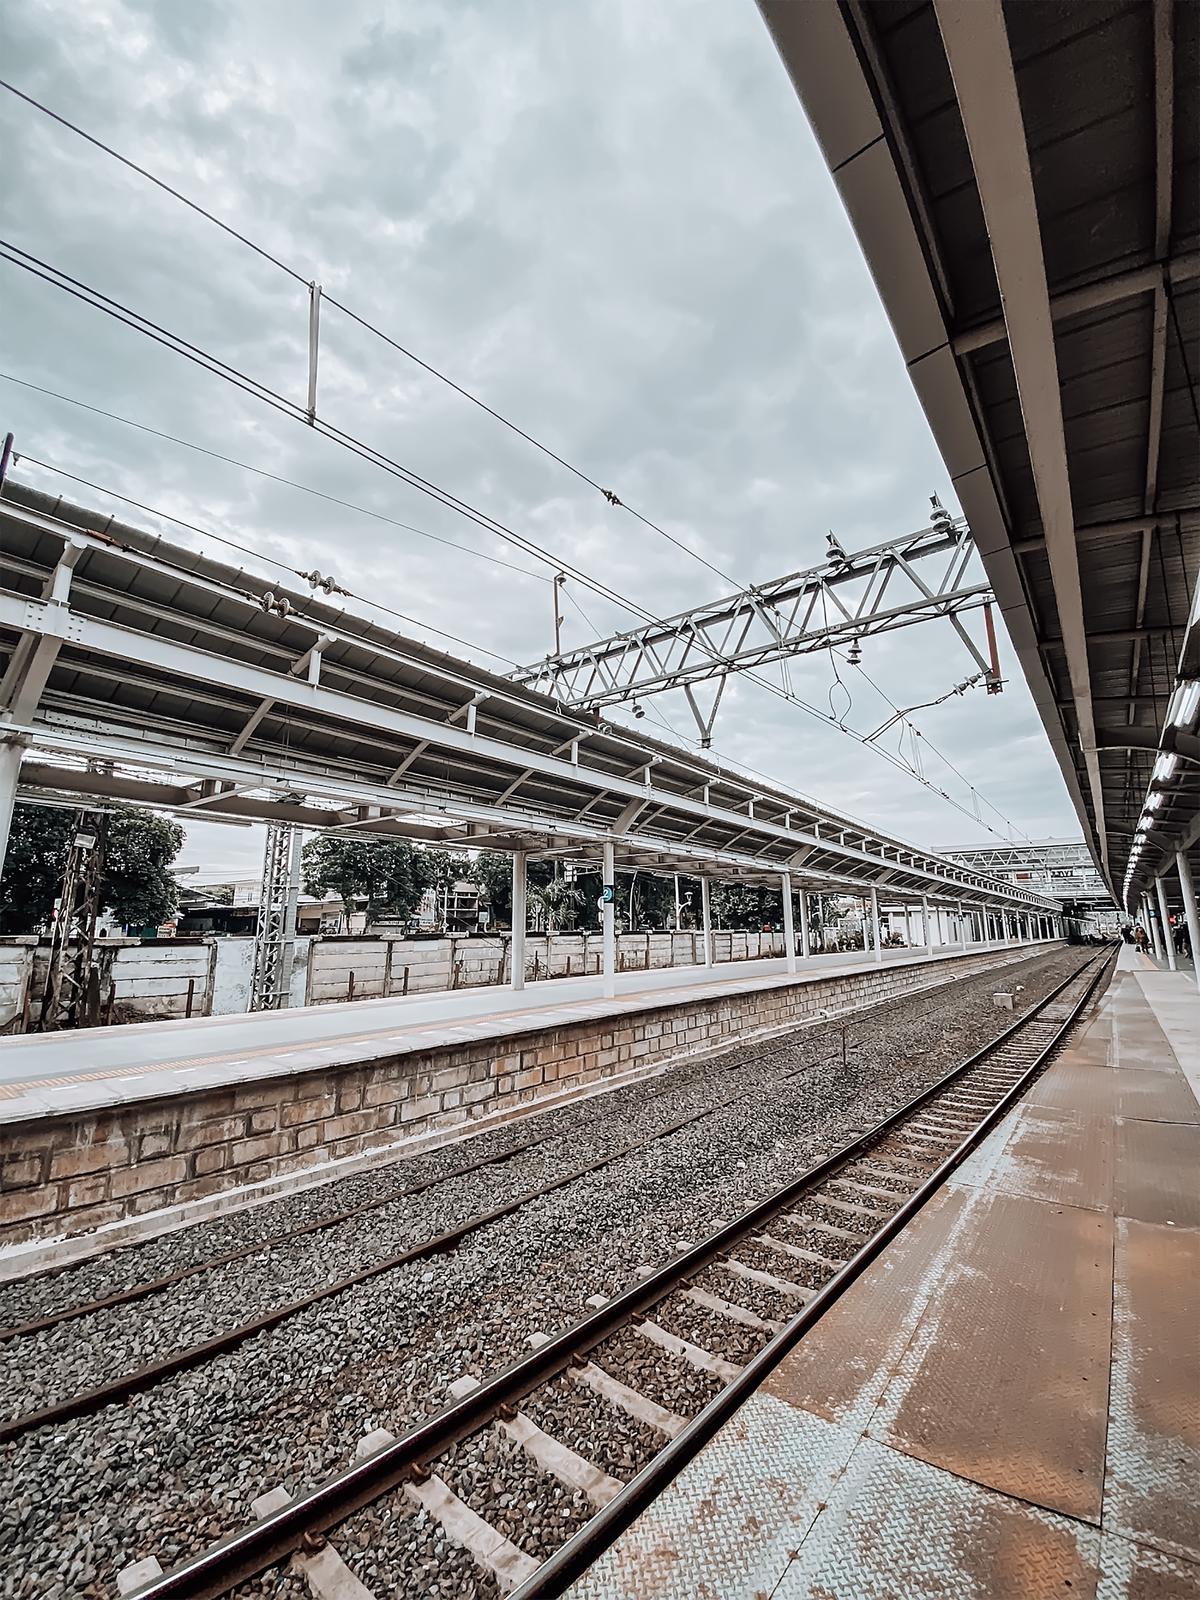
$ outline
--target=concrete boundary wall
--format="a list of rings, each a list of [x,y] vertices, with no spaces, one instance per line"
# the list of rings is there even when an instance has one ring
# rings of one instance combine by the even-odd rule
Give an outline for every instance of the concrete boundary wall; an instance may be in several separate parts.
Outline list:
[[[857,969],[837,975],[764,979],[760,984],[669,1005],[644,997],[587,1019],[551,1028],[534,1020],[509,1024],[503,1037],[429,1048],[395,1049],[359,1063],[249,1081],[225,1088],[195,1090],[110,1110],[33,1119],[5,1128],[0,1169],[0,1279],[35,1271],[230,1209],[475,1132],[480,1125],[545,1108],[693,1057],[1023,960],[1044,944]]]
[[[483,937],[454,936],[435,939],[303,936],[295,940],[289,986],[290,1004],[300,1006],[499,985],[511,981],[511,933]],[[111,937],[98,945],[102,1000],[117,1023],[246,1013],[249,1003],[254,941],[248,936],[143,940]],[[43,992],[48,951],[33,935],[0,940],[0,1033],[20,1032],[27,998],[36,1016]],[[526,974],[528,981],[599,973],[602,960],[599,934],[527,935]],[[700,964],[701,934],[689,932],[620,935],[616,955],[621,972]],[[754,960],[784,954],[782,933],[714,931],[715,962]]]

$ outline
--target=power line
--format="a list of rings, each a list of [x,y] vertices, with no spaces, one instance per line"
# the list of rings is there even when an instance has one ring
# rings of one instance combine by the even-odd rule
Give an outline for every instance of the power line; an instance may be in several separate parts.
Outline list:
[[[147,169],[122,154],[7,80],[0,79],[0,87],[6,90],[167,193],[187,207],[202,216],[256,254],[308,288],[308,282],[302,275],[263,247],[258,245],[229,224]]]
[[[955,774],[968,790],[992,810],[1007,826],[1027,842],[1032,842],[1010,818],[991,802],[987,800],[945,754],[914,726],[908,715],[900,710],[876,681],[856,661],[855,668],[869,685],[873,688],[896,715],[902,725],[908,727],[915,736],[921,739],[925,746]],[[981,825],[989,826],[980,819]]]
[[[262,560],[303,580],[308,576],[286,561],[253,546],[247,545],[129,496],[23,452],[19,452],[13,458],[40,468],[126,503],[137,509],[258,560]],[[430,624],[378,601],[339,587],[340,593],[408,624],[439,635],[465,648],[479,651],[513,667],[520,666],[512,658]]]
[[[297,403],[126,306],[6,240],[0,238],[0,257],[163,346],[338,444],[540,560],[576,578],[590,590],[651,624],[663,625],[663,620],[572,564],[537,545],[464,500],[319,417],[311,417]],[[788,689],[779,687],[748,668],[740,674],[786,702],[797,706],[873,750],[975,821],[979,820],[935,784],[843,722],[823,712]],[[718,650],[705,646],[716,661],[726,660]]]
[[[722,579],[736,586],[736,580],[660,525],[620,499],[613,491],[604,487],[587,472],[548,446],[445,373],[331,294],[322,294],[323,301],[336,309],[356,324],[383,342],[509,430],[603,496],[609,504],[625,510],[638,521],[693,558]],[[120,152],[7,80],[0,79],[0,86],[21,100],[170,195],[175,199],[305,287],[309,287],[312,281],[302,273],[158,176],[154,173]],[[966,784],[966,779],[936,747],[930,745],[930,749]],[[1015,827],[1007,817],[989,802],[984,801],[1011,827]],[[581,581],[588,582],[585,575],[576,572],[575,576]],[[833,717],[838,726],[844,726],[844,720]],[[841,680],[834,665],[835,677],[840,684]],[[597,588],[594,583],[589,583],[589,587]],[[410,529],[419,533],[423,530]],[[974,787],[968,783],[974,794]],[[291,485],[300,488],[305,486]]]
[[[1,379],[195,452],[237,467],[248,472],[366,516],[520,574],[546,582],[551,581],[542,574],[403,522],[378,511],[367,508],[286,477],[75,398],[1,371]]]
[[[179,355],[251,396],[375,465],[546,564],[567,572],[590,589],[647,622],[662,622],[652,614],[556,554],[541,547],[499,521],[368,444],[319,417],[310,419],[305,409],[282,394],[99,291],[6,240],[0,238],[0,257]]]
[[[383,342],[509,430],[603,496],[609,504],[625,510],[638,521],[726,581],[736,586],[736,580],[660,525],[620,499],[613,491],[604,487],[587,472],[555,451],[438,368],[331,294],[323,294],[323,300],[359,326]],[[43,102],[23,91],[7,80],[0,79],[0,86],[21,100],[170,195],[303,286],[310,287],[311,281],[305,275],[155,174],[54,110]],[[930,744],[930,748],[974,793],[978,793],[943,753]],[[599,593],[604,591],[577,570],[574,575]],[[998,808],[985,801],[1010,828],[1016,827]],[[834,724],[852,733],[845,725],[844,718],[831,717]],[[784,698],[795,699],[788,690],[784,690]],[[834,664],[834,673],[840,685],[841,679]],[[448,541],[442,541],[454,548],[464,549]],[[765,683],[753,674],[748,674],[753,680]],[[609,590],[607,597],[614,598]],[[796,703],[805,706],[797,698]],[[423,530],[410,529],[419,533]]]
[[[322,291],[322,303],[332,307],[416,365],[603,496],[611,506],[624,510],[633,518],[691,556],[723,580],[736,585],[736,580],[673,534],[625,502],[587,473],[420,356],[331,294]],[[0,79],[1,87],[167,193],[308,289],[313,281],[170,184],[7,80]]]

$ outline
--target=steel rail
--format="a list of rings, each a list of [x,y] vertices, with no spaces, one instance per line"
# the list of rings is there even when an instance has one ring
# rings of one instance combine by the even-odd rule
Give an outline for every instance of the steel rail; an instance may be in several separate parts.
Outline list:
[[[232,1534],[136,1590],[130,1600],[213,1600],[295,1552],[306,1536],[323,1534],[403,1483],[409,1475],[491,1421],[501,1407],[510,1406],[555,1377],[620,1328],[720,1256],[724,1250],[871,1147],[1028,1026],[1095,962],[1112,958],[1097,957],[1080,965],[1022,1017],[883,1120],[661,1267],[616,1294],[607,1303],[554,1336],[402,1436],[257,1522]],[[830,1285],[816,1294],[805,1310],[826,1309],[837,1297],[828,1291],[854,1267],[856,1277],[868,1263],[877,1233]],[[1010,1091],[954,1154],[961,1160],[984,1136],[1018,1091]],[[744,1370],[759,1372],[763,1353],[791,1333],[786,1353],[816,1317],[800,1314]],[[1067,1021],[1036,1059],[1039,1066],[1078,1014],[1104,972],[1103,965]],[[915,1195],[881,1230],[885,1244],[918,1208]],[[611,1505],[627,1505],[629,1492],[647,1478],[652,1462]],[[587,1527],[543,1566],[552,1567],[567,1550],[575,1550]],[[678,1437],[695,1439],[697,1425],[709,1415],[710,1405]],[[618,1533],[610,1512],[602,1515],[606,1543]],[[937,1171],[939,1184],[957,1162],[953,1156]],[[917,1192],[925,1201],[937,1186],[930,1181]],[[740,1396],[748,1392],[741,1378],[733,1382]],[[1021,1075],[1022,1089],[1036,1068]]]
[[[572,1129],[558,1129],[523,1140],[502,1151],[458,1165],[440,1174],[389,1189],[384,1194],[297,1226],[271,1234],[250,1245],[213,1256],[182,1269],[85,1302],[78,1302],[36,1319],[0,1329],[0,1344],[44,1331],[68,1321],[135,1302],[207,1272],[258,1255],[290,1240],[319,1232],[406,1199],[413,1198],[447,1182],[495,1166],[569,1134]],[[774,1051],[767,1047],[730,1064],[730,1070],[740,1071],[767,1059]],[[19,1281],[24,1284],[50,1281],[73,1270],[73,1263]],[[732,1048],[724,1045],[721,1049],[693,1059],[693,1064],[712,1064]],[[647,1105],[683,1086],[674,1083],[654,1090],[647,1098]],[[755,1091],[746,1089],[716,1103],[712,1109],[722,1109]],[[831,1057],[804,1063],[796,1072],[822,1065]],[[140,1247],[137,1240],[114,1251],[115,1256]],[[787,1048],[782,1037],[774,1049]],[[491,1130],[483,1129],[471,1136],[479,1137]],[[420,1152],[407,1159],[420,1160]],[[542,1112],[562,1108],[544,1107]],[[676,1131],[670,1124],[664,1132]],[[534,1107],[527,1114],[538,1114]],[[619,1153],[608,1159],[619,1159]]]
[[[652,1134],[566,1172],[495,1207],[476,1214],[454,1227],[214,1336],[60,1401],[0,1422],[0,1445],[35,1429],[76,1419],[120,1402],[172,1376],[226,1353],[304,1310],[390,1271],[454,1248],[479,1229],[504,1218],[555,1191],[640,1152],[757,1092],[753,1088],[737,1091],[708,1106],[671,1121]],[[340,1222],[379,1207],[370,1202],[339,1217],[300,1228],[156,1282],[44,1319],[47,1326],[136,1299],[236,1259],[268,1250],[282,1240]],[[464,1167],[464,1173],[501,1162],[557,1135],[547,1135],[524,1146]],[[828,1057],[807,1061],[780,1074],[792,1078],[837,1058]],[[775,1052],[768,1047],[736,1065],[738,1070],[764,1060]],[[449,1179],[425,1181],[409,1192],[418,1193]],[[39,1324],[31,1324],[27,1331],[38,1331]],[[775,1049],[786,1047],[782,1039]]]
[[[1022,1075],[933,1173],[777,1335],[773,1336],[717,1396],[626,1485],[625,1489],[542,1564],[533,1576],[511,1593],[510,1600],[554,1600],[602,1554],[669,1485],[810,1330],[830,1310],[1016,1104],[1074,1026],[1116,957],[1107,957],[1068,1016]]]

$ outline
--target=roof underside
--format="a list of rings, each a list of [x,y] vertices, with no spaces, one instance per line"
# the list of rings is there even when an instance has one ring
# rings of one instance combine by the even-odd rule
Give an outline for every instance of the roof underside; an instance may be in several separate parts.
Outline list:
[[[264,604],[265,580],[9,481],[0,508],[0,729],[30,741],[20,778],[25,795],[49,801],[81,796],[149,804],[213,819],[275,821],[417,838],[452,846],[531,851],[596,861],[602,843],[612,841],[620,865],[764,882],[790,870],[801,887],[854,890],[877,885],[891,898],[1046,905],[1039,897],[877,832],[814,802],[584,714],[301,593],[289,593],[287,614]]]
[[[895,0],[857,5],[759,0],[857,228],[921,400],[955,483],[1094,857],[1119,890],[1177,674],[1200,558],[1200,428],[1195,385],[1200,366],[1199,6],[1163,0]],[[1057,431],[1065,448],[1069,527],[1046,526],[1048,453]],[[1184,838],[1200,797],[1200,767],[1186,762],[1178,797]],[[1046,301],[1051,337],[1022,343]],[[1011,116],[1004,121],[1005,55],[1017,90]],[[978,43],[992,23],[1004,55]],[[1073,605],[1081,601],[1082,628],[1073,640]],[[1021,211],[1022,184],[1032,181],[1032,204]]]

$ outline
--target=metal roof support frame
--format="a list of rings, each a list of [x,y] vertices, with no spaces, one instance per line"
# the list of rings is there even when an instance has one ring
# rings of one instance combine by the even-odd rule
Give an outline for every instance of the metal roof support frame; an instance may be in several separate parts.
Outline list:
[[[792,880],[789,872],[784,872],[781,877],[781,888],[786,969],[790,973],[797,972],[797,959],[795,942]]]
[[[1181,850],[1175,854],[1175,866],[1180,887],[1186,924],[1188,928],[1194,979],[1200,989],[1200,913],[1198,909],[1195,885],[1185,851]]]
[[[511,931],[511,988],[515,991],[524,990],[527,911],[527,852],[518,850],[512,855]]]
[[[1097,753],[1086,635],[1057,360],[1033,181],[1002,0],[935,0],[935,9],[967,137],[992,250],[1050,566],[1096,824],[1097,843],[1107,870],[1108,851],[1104,799]]]

